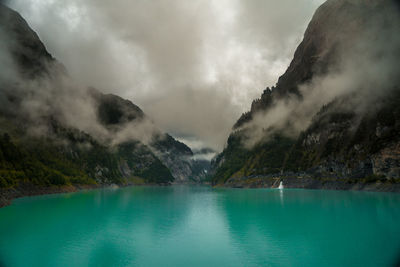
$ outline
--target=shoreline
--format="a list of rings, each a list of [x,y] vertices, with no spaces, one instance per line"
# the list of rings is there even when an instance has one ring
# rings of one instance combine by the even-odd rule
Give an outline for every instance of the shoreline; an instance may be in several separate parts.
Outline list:
[[[282,180],[284,188],[289,189],[333,190],[348,191],[384,192],[390,193],[400,193],[400,183],[395,183],[378,181],[372,182],[365,182],[348,179],[331,179],[327,178],[323,179],[290,177],[286,177],[282,178],[278,177],[266,177],[247,178],[243,177],[241,178],[229,179],[226,183],[213,185],[206,183],[192,184],[195,185],[208,185],[214,188],[236,188],[238,189],[277,188]],[[120,188],[134,186],[161,186],[188,185],[185,183],[159,184],[131,184],[113,184],[101,185],[97,184],[91,185],[78,185],[56,186],[44,187],[46,186],[36,186],[29,184],[25,184],[15,188],[0,188],[0,208],[11,205],[13,200],[18,198],[34,196],[58,194],[70,193],[88,190],[102,189],[117,186]]]
[[[354,179],[326,178],[322,178],[318,179],[314,178],[286,177],[266,177],[246,178],[242,177],[242,178],[229,179],[223,184],[214,185],[214,187],[241,188],[278,188],[280,181],[282,181],[284,188],[303,189],[326,190],[358,191],[381,192],[385,192],[400,193],[400,183],[395,183],[388,181],[379,181],[381,180],[367,182]]]
[[[102,185],[77,185],[55,186],[48,186],[50,187],[42,186],[36,186],[25,184],[15,188],[0,188],[0,208],[2,208],[11,205],[13,200],[18,198],[34,196],[47,195],[67,193],[78,192],[78,191],[99,189],[107,186]]]
[[[82,185],[51,186],[48,187],[44,186],[36,186],[29,184],[25,184],[15,188],[0,188],[0,208],[2,208],[11,205],[13,200],[16,199],[26,197],[45,195],[61,194],[68,193],[72,193],[87,190],[92,190],[110,188],[116,186],[119,188],[134,186],[170,186],[170,184],[139,184],[130,183],[126,184],[104,184]]]

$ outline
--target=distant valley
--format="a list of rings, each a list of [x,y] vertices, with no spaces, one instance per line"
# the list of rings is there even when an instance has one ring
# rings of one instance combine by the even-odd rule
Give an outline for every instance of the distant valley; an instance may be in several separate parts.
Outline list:
[[[5,72],[0,78],[1,100],[0,115],[1,134],[0,143],[0,186],[7,196],[19,196],[45,192],[72,190],[77,187],[96,187],[104,185],[155,184],[186,183],[201,182],[208,177],[209,162],[196,158],[190,148],[157,128],[141,109],[130,101],[115,95],[102,93],[94,88],[81,88],[68,76],[68,70],[49,53],[37,35],[20,15],[4,5],[0,5],[0,29],[2,34],[8,38],[2,49],[6,52],[1,55],[9,73]]]

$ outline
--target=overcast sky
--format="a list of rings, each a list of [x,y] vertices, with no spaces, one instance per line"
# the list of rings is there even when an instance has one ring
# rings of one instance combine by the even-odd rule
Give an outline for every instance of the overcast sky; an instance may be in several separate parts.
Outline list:
[[[143,109],[161,129],[197,147],[206,146],[221,150],[234,123],[243,111],[248,110],[253,99],[259,97],[265,87],[275,85],[278,78],[286,69],[313,13],[324,0],[116,0],[12,0],[8,5],[19,11],[38,34],[52,55],[66,66],[71,76],[82,85],[93,86],[107,93],[113,93],[129,99]]]

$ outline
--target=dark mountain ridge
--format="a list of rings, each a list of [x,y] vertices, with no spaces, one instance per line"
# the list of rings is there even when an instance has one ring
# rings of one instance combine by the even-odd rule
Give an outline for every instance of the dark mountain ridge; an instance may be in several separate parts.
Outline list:
[[[97,110],[97,115],[100,123],[110,131],[115,132],[117,136],[119,131],[130,130],[134,131],[138,128],[149,128],[145,134],[152,136],[148,139],[146,145],[154,154],[171,172],[174,178],[174,182],[182,183],[195,181],[198,182],[203,178],[198,173],[197,160],[193,158],[193,152],[187,145],[174,139],[170,134],[163,133],[155,127],[151,121],[144,113],[141,109],[128,100],[123,99],[118,96],[110,94],[105,95],[92,88],[89,93],[94,97]]]
[[[301,99],[304,93],[299,90],[299,86],[311,82],[315,77],[339,70],[343,52],[348,49],[358,41],[368,28],[376,27],[376,25],[370,25],[372,18],[377,16],[376,13],[387,12],[388,7],[387,3],[396,1],[370,1],[348,0],[339,1],[335,0],[328,0],[317,9],[313,17],[306,30],[302,41],[296,49],[293,59],[284,74],[280,76],[276,85],[270,88],[268,87],[264,90],[260,98],[253,101],[250,111],[242,115],[234,125],[234,129],[238,129],[253,118],[254,114],[259,112],[268,110],[275,102],[292,97]]]
[[[214,170],[213,184],[229,184],[233,186],[274,186],[276,180],[285,179],[295,187],[323,187],[321,180],[348,183],[340,188],[360,188],[369,183],[395,183],[400,177],[400,164],[399,135],[400,115],[398,109],[400,102],[399,73],[396,63],[400,58],[399,50],[400,44],[398,36],[400,20],[398,1],[390,1],[328,0],[316,11],[286,72],[280,77],[276,86],[265,90],[260,98],[254,101],[249,112],[242,115],[235,125],[226,148],[213,162]],[[279,123],[271,123],[277,111],[288,111],[289,116],[280,118]],[[256,130],[261,133],[252,146],[245,145]],[[298,131],[295,124],[304,124],[303,129]],[[331,93],[331,98],[322,98]],[[334,187],[338,184],[333,183],[329,185]]]
[[[5,198],[30,194],[36,192],[71,190],[71,187],[96,186],[111,184],[135,184],[148,183],[167,184],[175,181],[186,182],[190,178],[197,179],[192,169],[192,152],[189,147],[157,129],[141,109],[130,101],[115,95],[104,94],[95,89],[85,89],[75,85],[64,66],[51,56],[37,35],[20,15],[4,5],[0,3],[0,36],[4,41],[0,46],[0,58],[5,67],[0,75],[0,193],[6,192]]]
[[[12,54],[16,62],[15,67],[17,67],[19,72],[24,77],[29,78],[33,78],[43,74],[43,72],[48,70],[47,64],[55,63],[55,59],[48,52],[36,33],[31,29],[26,21],[15,11],[10,9],[3,4],[0,3],[0,27],[2,34],[6,33],[9,38],[5,40],[5,44]]]

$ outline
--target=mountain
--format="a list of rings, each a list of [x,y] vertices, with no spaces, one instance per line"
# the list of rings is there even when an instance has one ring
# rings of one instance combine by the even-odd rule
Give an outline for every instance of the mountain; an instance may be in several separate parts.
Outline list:
[[[124,131],[124,129],[132,129],[133,132],[138,128],[147,128],[144,134],[147,135],[150,133],[151,138],[147,139],[147,146],[156,156],[171,172],[174,178],[174,182],[178,183],[193,182],[199,182],[203,179],[202,175],[198,173],[198,160],[194,159],[192,150],[188,146],[183,143],[178,141],[168,134],[164,133],[157,129],[141,109],[128,100],[123,99],[118,96],[110,94],[105,95],[92,88],[89,93],[94,97],[98,118],[101,124],[118,136],[118,132]],[[143,140],[143,137],[138,138]]]
[[[399,70],[396,63],[400,58],[400,42],[398,35],[400,17],[399,1],[328,0],[317,9],[288,68],[274,87],[265,89],[261,97],[252,103],[251,110],[240,117],[234,126],[225,149],[213,162],[213,183],[235,186],[277,186],[277,181],[282,180],[289,186],[296,187],[358,189],[366,188],[388,190],[396,188],[400,178],[400,105]]]
[[[107,184],[155,183],[187,182],[190,177],[195,178],[192,170],[193,154],[190,148],[157,128],[140,108],[130,101],[111,94],[104,94],[93,88],[86,89],[75,84],[65,67],[50,55],[37,35],[19,14],[0,3],[0,36],[3,41],[0,47],[0,58],[4,67],[0,73],[0,191],[12,197],[45,191],[52,187],[56,192],[67,187],[98,186]]]
[[[171,182],[174,178],[169,171],[146,145],[134,138],[126,138],[124,142],[111,146],[107,129],[102,129],[105,134],[96,136],[86,133],[69,122],[69,114],[63,108],[78,108],[81,103],[73,104],[78,101],[77,97],[82,97],[87,109],[91,109],[93,104],[94,118],[102,123],[108,125],[144,118],[144,113],[130,101],[97,92],[96,97],[92,91],[79,93],[80,88],[74,88],[65,68],[49,54],[37,35],[19,14],[3,5],[0,5],[0,33],[8,38],[2,50],[2,56],[8,60],[8,67],[13,71],[9,77],[1,77],[1,113],[3,140],[2,159],[3,165],[2,186],[16,186],[20,181],[41,185],[85,183],[93,184],[127,183],[129,179],[138,176],[146,182],[163,183]],[[115,113],[124,108],[124,116]],[[98,107],[93,103],[100,99]],[[119,132],[117,128],[109,131]],[[18,175],[12,175],[15,171]]]

